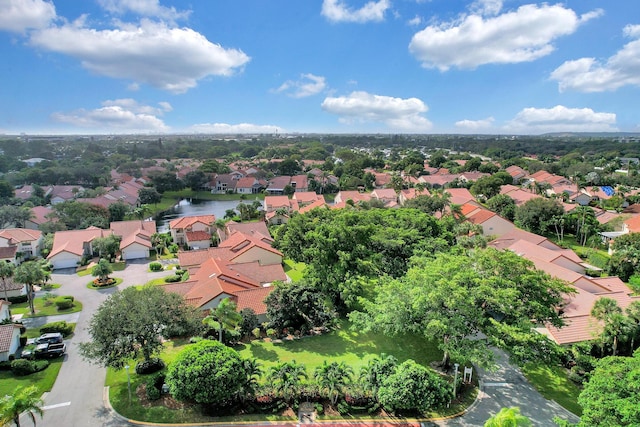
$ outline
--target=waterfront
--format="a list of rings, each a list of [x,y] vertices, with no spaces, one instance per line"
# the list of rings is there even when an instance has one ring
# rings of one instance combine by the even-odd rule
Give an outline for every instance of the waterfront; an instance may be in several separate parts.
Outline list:
[[[163,233],[169,231],[169,222],[174,219],[187,216],[206,215],[214,214],[217,219],[222,219],[227,209],[234,209],[240,202],[251,203],[253,200],[224,200],[220,201],[216,200],[184,199],[172,208],[163,212],[156,216],[157,231]]]

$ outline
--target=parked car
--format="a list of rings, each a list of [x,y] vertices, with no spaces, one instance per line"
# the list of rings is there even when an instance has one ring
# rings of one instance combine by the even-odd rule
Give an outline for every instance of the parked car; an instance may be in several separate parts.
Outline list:
[[[35,339],[34,343],[39,345],[40,344],[62,343],[63,341],[63,337],[61,333],[46,333]]]
[[[43,343],[38,345],[32,350],[23,351],[22,357],[27,359],[40,358],[53,358],[61,356],[66,352],[66,344],[62,343]]]

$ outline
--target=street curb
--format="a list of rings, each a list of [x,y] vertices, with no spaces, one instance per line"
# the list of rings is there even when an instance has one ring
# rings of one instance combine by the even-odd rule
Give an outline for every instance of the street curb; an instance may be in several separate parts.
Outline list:
[[[114,418],[133,425],[146,426],[172,427],[185,426],[224,426],[247,425],[261,426],[276,425],[300,425],[298,420],[262,421],[211,422],[201,423],[163,423],[145,422],[129,419],[121,415],[111,406],[109,398],[109,386],[103,387],[103,398],[104,406],[113,414]],[[448,416],[429,418],[406,418],[399,420],[376,418],[363,418],[344,420],[315,420],[313,424],[320,424],[353,425],[361,423],[386,424],[392,425],[405,426],[413,424],[417,424],[421,425],[425,422],[443,421],[460,417],[476,406],[479,400],[481,392],[480,387],[478,387],[478,392],[474,401],[469,407],[462,411]]]

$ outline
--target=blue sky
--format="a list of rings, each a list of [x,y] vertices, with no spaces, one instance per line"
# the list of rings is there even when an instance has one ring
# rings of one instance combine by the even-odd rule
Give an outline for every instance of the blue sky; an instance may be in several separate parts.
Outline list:
[[[0,5],[0,133],[60,134],[71,133],[294,133],[468,133],[533,134],[569,131],[640,131],[640,1],[624,1],[568,0],[557,4],[514,0],[190,0],[1,0]]]

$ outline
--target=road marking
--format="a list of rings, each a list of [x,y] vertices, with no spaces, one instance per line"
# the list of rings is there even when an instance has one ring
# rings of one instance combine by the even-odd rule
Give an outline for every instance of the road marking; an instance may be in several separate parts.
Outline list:
[[[70,402],[66,402],[58,404],[50,405],[42,407],[43,410],[53,409],[61,407],[70,406],[71,402],[69,401]]]
[[[487,382],[482,384],[486,387],[506,387],[510,385],[509,383],[501,382]]]

